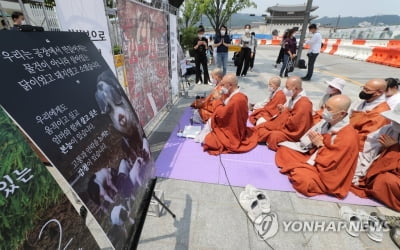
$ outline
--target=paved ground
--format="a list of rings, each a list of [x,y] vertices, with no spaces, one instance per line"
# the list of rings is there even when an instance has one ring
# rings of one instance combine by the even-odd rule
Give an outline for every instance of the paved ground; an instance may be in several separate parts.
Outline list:
[[[228,186],[201,183],[168,179],[159,179],[156,188],[165,191],[166,204],[176,213],[177,217],[175,221],[165,213],[160,217],[147,216],[140,242],[139,249],[173,249],[177,250],[190,249],[272,249],[263,242],[258,240],[251,225],[236,202],[232,193]],[[289,192],[267,191],[271,201],[272,211],[276,212],[280,221],[278,233],[268,241],[274,249],[370,249],[397,249],[386,232],[382,243],[376,243],[370,240],[365,233],[361,233],[360,238],[353,238],[344,231],[338,232],[319,232],[313,233],[291,232],[284,232],[283,222],[292,220],[309,221],[326,221],[339,220],[339,210],[341,205],[336,203],[311,200],[300,198],[294,193]],[[378,77],[399,77],[399,69],[351,60],[345,58],[321,54],[317,59],[315,74],[312,81],[304,83],[304,87],[315,105],[324,93],[326,86],[323,82],[339,76],[348,80],[344,93],[356,100],[361,85],[368,79]],[[272,66],[278,52],[278,47],[260,47],[257,52],[254,72],[249,72],[247,77],[239,79],[242,90],[248,95],[250,102],[262,101],[265,97],[267,80],[273,75],[278,75],[279,71]],[[212,87],[205,85],[196,85],[189,88],[188,93],[191,98],[181,98],[150,136],[153,153],[155,160],[184,110],[191,102],[196,95],[201,95],[210,91]],[[368,212],[377,211],[376,207],[350,206],[354,209],[361,208]],[[304,70],[296,69],[292,75],[305,76]],[[234,191],[238,195],[244,188],[234,187]],[[379,209],[381,213],[394,213],[389,210]],[[234,67],[230,66],[229,71],[234,71]]]

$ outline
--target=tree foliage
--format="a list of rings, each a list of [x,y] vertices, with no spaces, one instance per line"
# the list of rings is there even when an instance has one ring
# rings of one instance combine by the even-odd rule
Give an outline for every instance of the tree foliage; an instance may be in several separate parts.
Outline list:
[[[193,26],[200,21],[201,16],[203,9],[202,10],[203,5],[199,3],[202,1],[194,0],[187,0],[182,4],[181,9],[182,16],[179,20],[179,21],[181,28],[185,28],[186,29]]]
[[[199,0],[200,6],[200,10],[202,10],[204,15],[206,15],[210,22],[214,30],[217,32],[221,25],[226,25],[229,21],[232,15],[239,12],[241,10],[250,7],[256,8],[257,6],[253,1],[249,0]]]

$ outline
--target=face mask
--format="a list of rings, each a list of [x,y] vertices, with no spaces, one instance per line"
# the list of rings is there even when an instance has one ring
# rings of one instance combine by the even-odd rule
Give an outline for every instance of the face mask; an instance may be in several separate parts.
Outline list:
[[[250,29],[245,29],[245,33],[250,33]]]
[[[273,93],[275,90],[274,88],[269,86],[268,88],[269,92]]]
[[[215,85],[217,85],[217,80],[216,79],[212,79],[212,83]]]
[[[226,32],[225,30],[221,30],[220,32],[222,37],[223,36],[227,33]]]
[[[26,21],[24,19],[21,23],[21,25],[26,25]]]
[[[201,39],[203,38],[203,35],[198,35],[198,38]]]
[[[359,98],[363,100],[368,100],[372,98],[373,96],[373,94],[369,94],[363,91],[362,90],[359,94]]]
[[[324,110],[322,114],[322,117],[325,121],[330,122],[333,120],[333,114],[329,111],[325,109]]]
[[[289,90],[286,88],[283,89],[284,94],[288,97],[292,97],[294,93],[293,94],[293,90]]]
[[[398,133],[400,133],[400,124],[396,122],[393,121],[391,122],[393,130]]]
[[[225,95],[229,93],[229,91],[226,87],[222,87],[221,90],[221,94],[224,94]]]
[[[327,94],[331,95],[335,93],[335,89],[328,87],[326,91]]]

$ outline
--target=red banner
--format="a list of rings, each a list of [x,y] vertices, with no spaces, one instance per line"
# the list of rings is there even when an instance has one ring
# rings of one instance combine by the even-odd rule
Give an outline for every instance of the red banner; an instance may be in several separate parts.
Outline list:
[[[167,104],[170,94],[168,63],[167,19],[165,15],[162,11],[137,3],[127,0],[120,0],[118,3],[118,13],[120,25],[123,33],[125,62],[126,67],[129,93],[130,100],[138,115],[140,121],[143,126],[147,124],[156,115],[159,110]]]

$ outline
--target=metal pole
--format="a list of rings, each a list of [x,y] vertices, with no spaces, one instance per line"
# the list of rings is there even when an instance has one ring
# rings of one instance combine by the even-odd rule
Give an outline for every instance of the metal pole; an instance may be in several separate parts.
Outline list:
[[[312,0],[307,0],[307,4],[304,18],[303,23],[302,30],[300,38],[298,51],[296,61],[296,65],[298,65],[298,62],[301,58],[302,51],[306,33],[308,24],[309,22],[310,14],[312,6]]]
[[[50,25],[46,10],[45,11],[45,6],[43,1],[41,4],[41,5],[43,12],[46,24],[47,24],[47,29],[50,30]]]
[[[23,0],[18,0],[19,4],[21,8],[22,13],[23,12],[25,20],[28,25],[31,25],[30,19],[27,12],[25,7],[22,1]]]

